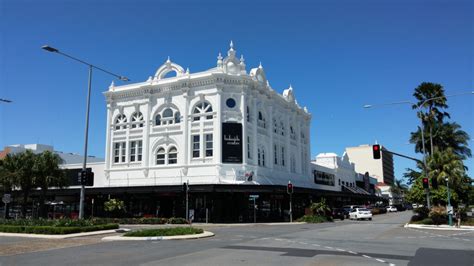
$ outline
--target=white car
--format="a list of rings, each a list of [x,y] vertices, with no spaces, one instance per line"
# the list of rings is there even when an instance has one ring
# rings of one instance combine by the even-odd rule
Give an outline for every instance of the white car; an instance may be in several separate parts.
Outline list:
[[[356,208],[352,210],[351,211],[349,214],[349,219],[355,219],[357,220],[361,219],[365,219],[372,220],[372,215],[371,211],[365,208]]]
[[[388,206],[387,208],[387,212],[397,212],[397,208],[393,206]]]

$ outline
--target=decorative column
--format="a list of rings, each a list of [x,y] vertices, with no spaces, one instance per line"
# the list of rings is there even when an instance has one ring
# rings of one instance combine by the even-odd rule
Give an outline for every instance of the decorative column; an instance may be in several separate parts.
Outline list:
[[[253,143],[250,144],[253,145],[253,158],[255,163],[258,167],[258,133],[257,135],[258,127],[258,113],[257,104],[258,98],[259,96],[257,92],[253,94],[253,106],[251,111],[254,114],[251,119],[252,119],[253,125],[253,135],[252,139]]]
[[[150,158],[153,158],[153,156],[150,156],[150,142],[149,144],[150,135],[153,123],[153,120],[151,112],[151,107],[152,97],[150,93],[146,93],[145,95],[147,99],[146,106],[145,126],[143,130],[143,136],[142,157],[143,155],[142,165],[144,168],[144,173],[145,177],[148,177]]]
[[[248,154],[247,147],[247,121],[246,116],[247,118],[246,101],[246,92],[245,92],[243,87],[242,86],[241,99],[241,103],[240,108],[242,116],[242,140],[243,150],[242,148],[243,156],[243,163],[244,169],[247,165],[247,152]]]
[[[111,146],[112,139],[112,135],[111,137],[113,127],[112,120],[112,101],[108,99],[107,100],[107,114],[106,135],[106,141],[105,162],[105,172],[107,179],[109,176],[108,172],[110,169],[111,161],[111,157],[112,151],[111,152],[112,144]]]
[[[216,124],[214,124],[214,131],[213,140],[215,145],[214,148],[215,154],[214,159],[214,163],[218,164],[218,165],[222,164],[222,99],[221,101],[222,95],[222,87],[218,86],[217,88],[216,99]],[[203,142],[205,142],[205,139],[203,139]]]
[[[273,144],[274,146],[273,139],[273,106],[270,102],[270,104],[268,104],[268,113],[267,132],[269,135],[269,141],[268,152],[267,150],[269,160],[267,166],[271,169],[275,168],[274,167],[274,157]]]
[[[185,101],[185,106],[183,114],[183,136],[184,142],[183,149],[184,147],[183,155],[184,155],[183,160],[183,164],[186,168],[190,163],[189,159],[191,150],[189,145],[190,139],[189,125],[192,121],[189,121],[189,114],[188,116],[189,110],[189,101],[188,88],[183,89],[183,98]]]

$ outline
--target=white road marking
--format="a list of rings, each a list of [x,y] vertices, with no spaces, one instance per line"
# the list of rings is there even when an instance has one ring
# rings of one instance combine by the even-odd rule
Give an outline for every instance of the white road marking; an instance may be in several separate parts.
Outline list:
[[[299,242],[299,244],[306,245],[308,244],[304,242]]]
[[[332,247],[324,246],[325,248],[330,249],[335,249]]]
[[[390,262],[389,266],[397,266],[395,264],[391,263]]]
[[[363,257],[368,258],[373,258],[371,257],[366,255],[362,255]]]
[[[319,246],[321,245],[315,244],[311,244],[314,246],[320,247]]]
[[[387,263],[385,261],[380,259],[375,259],[378,261],[382,263]]]
[[[359,254],[357,252],[349,251],[348,250],[349,253],[354,254]]]
[[[336,250],[343,252],[345,252],[347,250],[336,248]]]

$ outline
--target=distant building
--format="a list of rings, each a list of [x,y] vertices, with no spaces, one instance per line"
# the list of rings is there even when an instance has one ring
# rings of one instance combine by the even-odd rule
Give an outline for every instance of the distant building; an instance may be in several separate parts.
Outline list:
[[[23,152],[29,150],[36,154],[43,153],[41,152],[49,151],[58,154],[63,161],[63,165],[76,164],[82,164],[84,156],[73,153],[67,153],[59,151],[55,151],[53,146],[49,145],[41,144],[15,144],[11,145],[5,146],[3,151],[0,151],[0,159],[2,159],[9,154],[15,154]],[[104,158],[98,158],[94,156],[88,156],[87,162],[90,163],[104,162]]]
[[[348,156],[350,161],[355,164],[355,171],[364,175],[367,171],[371,176],[376,177],[378,182],[390,185],[394,183],[394,165],[393,158],[392,154],[386,153],[386,149],[381,145],[382,152],[381,159],[373,159],[372,145],[361,145],[357,147],[347,147],[346,152]]]

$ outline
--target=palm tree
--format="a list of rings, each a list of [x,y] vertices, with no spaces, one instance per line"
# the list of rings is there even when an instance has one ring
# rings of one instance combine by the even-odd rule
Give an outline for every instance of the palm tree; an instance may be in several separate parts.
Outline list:
[[[430,142],[430,146],[431,148],[429,153],[432,154],[434,149],[433,144],[433,134],[432,136],[433,128],[436,123],[443,123],[443,120],[445,117],[450,118],[450,114],[441,110],[447,108],[448,108],[447,101],[442,85],[434,83],[426,82],[422,82],[415,90],[413,96],[417,99],[417,103],[411,107],[414,109],[423,108],[428,110],[426,112],[420,111],[418,113],[418,117],[422,119],[423,124],[425,125],[425,129],[428,129],[428,133]]]
[[[40,216],[45,217],[46,215],[44,205],[46,195],[48,188],[53,187],[62,187],[67,185],[67,178],[63,170],[58,167],[63,161],[58,155],[49,151],[45,151],[37,156],[35,161],[34,168],[35,175],[34,184],[37,187],[41,188],[40,201]]]
[[[310,207],[310,208],[313,213],[313,214],[317,214],[321,216],[326,216],[326,215],[330,210],[329,206],[327,205],[326,200],[325,198],[321,198],[320,202],[316,203],[313,203]]]
[[[436,148],[435,151],[428,159],[428,177],[432,179],[436,179],[438,182],[438,184],[444,184],[446,178],[449,178],[449,182],[453,185],[453,188],[459,186],[464,183],[465,177],[465,170],[464,165],[461,159],[454,153],[453,149],[449,148],[444,151],[440,151]]]
[[[2,176],[2,183],[8,184],[12,187],[18,188],[21,192],[23,200],[22,203],[22,217],[26,217],[26,214],[28,199],[30,192],[34,187],[34,167],[36,156],[34,153],[29,150],[25,150],[27,151],[21,153],[15,154],[8,154],[3,160],[2,165],[3,171]]]
[[[444,150],[452,148],[454,153],[462,159],[465,159],[472,156],[471,150],[468,146],[468,144],[470,137],[466,132],[462,130],[460,125],[455,122],[448,122],[444,123],[436,123],[433,128],[433,149]],[[419,127],[416,132],[411,133],[410,143],[415,144],[415,151],[421,153],[422,151],[421,131]],[[425,147],[430,143],[425,138]]]

